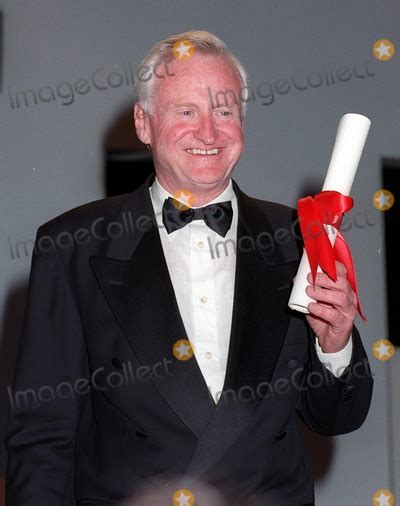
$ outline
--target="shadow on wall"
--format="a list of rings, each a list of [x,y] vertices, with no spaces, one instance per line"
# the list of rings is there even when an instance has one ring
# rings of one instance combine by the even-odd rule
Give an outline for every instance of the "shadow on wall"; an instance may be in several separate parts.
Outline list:
[[[384,213],[384,253],[385,257],[387,308],[388,333],[391,343],[399,348],[400,344],[400,314],[399,307],[398,288],[400,284],[400,266],[398,260],[398,251],[397,246],[398,232],[400,224],[400,214],[399,205],[397,204],[388,209]],[[398,197],[398,188],[400,188],[400,157],[394,158],[385,157],[382,161],[382,188],[391,191],[394,195],[394,205]]]
[[[124,109],[118,114],[103,138],[104,168],[103,172],[104,176],[103,182],[105,190],[105,195],[109,197],[133,191],[141,185],[149,174],[154,172],[153,160],[151,153],[141,141],[137,137],[134,126],[133,111]]]

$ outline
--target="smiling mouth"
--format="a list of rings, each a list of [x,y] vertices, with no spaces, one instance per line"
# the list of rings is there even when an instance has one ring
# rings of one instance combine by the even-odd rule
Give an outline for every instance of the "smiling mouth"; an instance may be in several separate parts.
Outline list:
[[[212,149],[208,150],[196,149],[197,148],[193,148],[189,149],[187,149],[184,151],[193,155],[198,155],[207,156],[218,155],[221,151],[221,149],[217,148]]]

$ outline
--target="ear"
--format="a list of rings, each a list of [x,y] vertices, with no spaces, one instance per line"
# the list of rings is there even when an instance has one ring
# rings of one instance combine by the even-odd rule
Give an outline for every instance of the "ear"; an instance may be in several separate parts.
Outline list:
[[[150,127],[149,120],[149,116],[143,109],[140,103],[137,101],[134,105],[134,122],[137,135],[140,141],[145,144],[151,144]]]

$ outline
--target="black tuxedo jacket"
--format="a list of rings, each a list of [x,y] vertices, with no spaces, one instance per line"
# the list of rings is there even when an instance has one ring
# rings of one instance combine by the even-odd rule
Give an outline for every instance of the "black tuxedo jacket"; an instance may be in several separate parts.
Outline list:
[[[239,212],[233,317],[224,390],[217,405],[211,397],[194,356],[188,361],[177,360],[173,353],[174,342],[187,337],[168,272],[148,190],[154,174],[135,192],[82,205],[42,225],[38,230],[32,264],[27,303],[13,388],[9,393],[10,405],[6,442],[8,454],[6,493],[8,506],[111,505],[139,495],[147,485],[147,492],[163,495],[159,502],[133,501],[125,504],[171,504],[176,487],[190,489],[199,505],[302,505],[314,503],[313,481],[309,461],[298,426],[297,415],[315,432],[329,436],[355,431],[363,423],[369,408],[374,380],[357,329],[353,329],[353,353],[350,365],[338,379],[317,359],[314,338],[302,315],[288,310],[287,303],[299,259],[293,208],[248,197],[234,184]],[[207,503],[209,490],[219,496]]]

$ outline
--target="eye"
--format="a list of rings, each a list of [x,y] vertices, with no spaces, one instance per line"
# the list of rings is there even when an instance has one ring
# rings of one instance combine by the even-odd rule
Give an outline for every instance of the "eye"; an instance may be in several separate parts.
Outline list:
[[[227,118],[233,116],[233,112],[230,110],[219,110],[215,113],[219,116]]]
[[[193,111],[189,110],[184,110],[183,112],[182,110],[182,115],[186,116],[190,116],[194,114]]]

